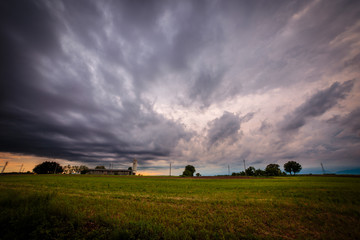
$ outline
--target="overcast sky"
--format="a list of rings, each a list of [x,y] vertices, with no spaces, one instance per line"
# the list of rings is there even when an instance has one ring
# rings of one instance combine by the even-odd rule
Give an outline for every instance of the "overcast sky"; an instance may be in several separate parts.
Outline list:
[[[140,172],[147,174],[168,174],[170,161],[173,166],[173,174],[179,175],[187,164],[194,165],[200,173],[207,175],[227,173],[229,164],[232,172],[243,170],[242,161],[257,168],[263,168],[270,163],[282,165],[289,160],[299,161],[304,169],[320,169],[320,163],[332,170],[360,167],[360,1],[337,0],[299,1],[194,1],[69,1],[25,1],[9,0],[0,2],[0,44],[1,49],[0,88],[0,166],[9,160],[9,170],[17,171],[23,162],[29,169],[44,160],[55,159],[62,164],[84,164],[90,167],[113,164],[115,168],[128,168],[133,158],[138,159]]]

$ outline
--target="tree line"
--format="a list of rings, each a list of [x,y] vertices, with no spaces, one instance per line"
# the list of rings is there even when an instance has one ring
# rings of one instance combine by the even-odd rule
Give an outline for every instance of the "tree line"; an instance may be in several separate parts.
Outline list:
[[[300,164],[294,161],[290,161],[284,164],[284,172],[280,171],[280,166],[277,164],[270,164],[266,166],[265,170],[256,169],[252,166],[248,167],[245,171],[242,171],[238,173],[233,172],[231,176],[277,176],[286,175],[286,171],[287,172],[294,175],[301,171],[302,167]],[[72,166],[68,165],[63,167],[56,162],[52,162],[46,161],[42,163],[35,166],[32,172],[39,174],[51,174],[62,173],[64,172],[70,174],[85,174],[89,171],[88,167],[83,165],[79,166]],[[189,177],[193,176],[196,171],[195,167],[191,165],[187,165],[181,176],[189,176]],[[98,166],[94,169],[105,169],[105,166]],[[201,174],[197,172],[196,176],[201,176]]]
[[[300,164],[294,161],[288,161],[288,162],[284,164],[284,172],[280,171],[280,166],[277,164],[270,164],[266,166],[265,170],[260,169],[256,169],[252,166],[248,167],[245,171],[242,171],[238,173],[233,172],[231,176],[278,176],[287,175],[286,172],[290,173],[290,176],[293,172],[293,175],[301,171],[302,167]],[[195,167],[191,165],[187,165],[181,176],[184,177],[192,177],[196,171]],[[201,176],[201,174],[197,172],[196,176]]]
[[[72,166],[68,165],[63,167],[59,163],[55,162],[46,161],[42,163],[35,166],[35,168],[33,170],[34,173],[41,174],[57,174],[61,173],[74,174],[86,174],[89,170],[89,168],[88,167],[84,165],[78,166]]]
[[[245,171],[242,171],[238,173],[233,172],[231,176],[279,176],[286,175],[286,172],[290,173],[290,175],[294,175],[299,172],[301,171],[302,167],[300,164],[294,161],[288,161],[288,162],[284,164],[284,171],[280,171],[280,166],[277,164],[268,164],[264,170],[260,169],[256,169],[252,166],[248,167]]]
[[[39,174],[57,174],[61,173],[70,174],[85,174],[89,172],[89,168],[88,167],[84,165],[77,166],[65,165],[67,166],[62,166],[58,163],[53,161],[52,162],[48,161],[43,162],[43,163],[36,165],[34,169],[33,170],[34,173]],[[96,166],[95,169],[106,169],[105,166]],[[129,170],[131,170],[131,167],[129,167]]]

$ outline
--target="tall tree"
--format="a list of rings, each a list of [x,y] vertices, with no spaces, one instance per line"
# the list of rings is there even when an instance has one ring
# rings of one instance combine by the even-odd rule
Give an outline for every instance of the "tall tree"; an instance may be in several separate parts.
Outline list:
[[[255,168],[251,166],[249,166],[245,171],[246,175],[249,176],[254,176],[255,174]]]
[[[190,165],[187,165],[185,168],[185,169],[182,175],[185,176],[193,176],[196,171],[194,166]]]
[[[268,176],[280,176],[281,174],[280,166],[277,164],[270,164],[266,167],[265,171]]]
[[[85,173],[89,172],[89,168],[87,166],[83,165],[81,165],[80,168],[80,173],[83,174],[87,174]]]
[[[288,161],[288,162],[284,164],[284,169],[285,171],[290,173],[291,176],[292,171],[295,176],[295,173],[300,172],[302,168],[302,166],[298,163],[294,161]]]
[[[61,173],[63,172],[63,168],[56,162],[52,162],[46,161],[42,163],[35,166],[34,170],[32,171],[38,174],[48,174]]]

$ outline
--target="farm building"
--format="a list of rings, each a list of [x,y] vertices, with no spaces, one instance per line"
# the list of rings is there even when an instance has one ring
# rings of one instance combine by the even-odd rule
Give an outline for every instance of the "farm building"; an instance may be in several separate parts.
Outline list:
[[[137,167],[137,161],[135,158],[133,161],[133,166],[131,170],[121,169],[89,169],[88,173],[86,174],[90,174],[107,175],[136,175]]]
[[[132,170],[118,169],[89,169],[88,175],[89,174],[107,175],[133,175],[133,171]]]

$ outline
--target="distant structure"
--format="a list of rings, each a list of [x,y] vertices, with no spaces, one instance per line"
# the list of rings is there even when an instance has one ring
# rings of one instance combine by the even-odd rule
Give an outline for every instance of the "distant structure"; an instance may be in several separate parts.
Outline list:
[[[89,169],[88,173],[87,174],[107,175],[132,175],[132,170],[118,169]]]
[[[134,157],[133,161],[132,174],[132,175],[136,175],[137,169],[137,161]]]
[[[87,174],[107,175],[136,175],[137,169],[137,161],[134,157],[133,163],[133,167],[126,170],[127,169],[89,169],[88,173]]]

